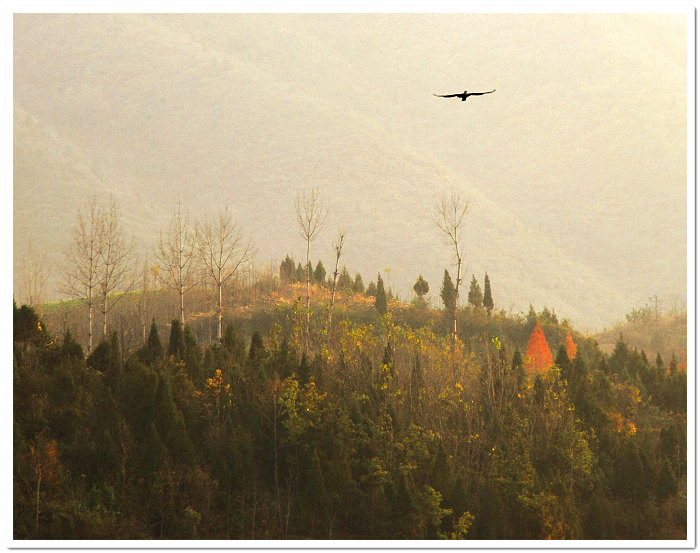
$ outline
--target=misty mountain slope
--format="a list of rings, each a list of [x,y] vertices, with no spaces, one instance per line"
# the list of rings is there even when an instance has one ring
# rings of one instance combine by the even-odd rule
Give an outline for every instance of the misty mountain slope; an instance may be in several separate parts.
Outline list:
[[[301,259],[303,248],[296,229],[293,206],[297,190],[318,185],[330,217],[311,254],[331,265],[331,239],[339,226],[348,229],[347,252],[342,261],[369,280],[388,267],[389,284],[405,298],[419,272],[429,280],[433,297],[437,299],[443,268],[452,266],[448,247],[442,246],[430,216],[436,193],[452,184],[472,200],[473,209],[464,233],[469,270],[481,278],[488,269],[498,306],[519,308],[546,303],[565,316],[594,325],[616,317],[648,292],[649,278],[632,290],[620,289],[614,266],[621,256],[616,240],[626,240],[638,230],[634,224],[601,248],[598,237],[580,231],[586,217],[603,217],[611,237],[620,226],[616,218],[638,209],[627,189],[606,187],[593,193],[591,170],[583,171],[594,134],[562,152],[555,146],[566,138],[561,127],[517,139],[517,130],[547,122],[536,109],[538,101],[553,102],[556,89],[543,99],[515,96],[507,80],[496,94],[461,103],[432,97],[434,82],[443,81],[450,62],[456,75],[466,67],[481,67],[480,83],[494,82],[496,72],[509,73],[502,40],[493,55],[494,68],[454,53],[431,59],[441,48],[448,48],[457,24],[436,16],[418,20],[409,17],[235,16],[15,16],[15,103],[82,152],[76,160],[66,159],[64,172],[51,171],[40,146],[15,157],[15,219],[24,219],[37,181],[55,181],[55,205],[66,206],[51,219],[61,219],[65,242],[75,213],[75,180],[70,166],[79,165],[116,195],[143,249],[148,249],[181,198],[195,216],[227,203],[257,244],[258,262],[278,261],[288,252]],[[480,55],[498,40],[498,28],[470,26],[484,42]],[[563,179],[562,164],[581,164],[584,176],[574,183]],[[653,252],[658,252],[657,225],[640,222]],[[652,271],[658,283],[679,268],[662,256],[667,272]],[[413,35],[434,25],[422,51]],[[660,198],[677,214],[674,193]],[[397,22],[408,25],[404,34],[388,33]],[[15,135],[23,133],[24,118],[15,118]],[[548,125],[565,119],[554,110]],[[37,230],[48,215],[39,213]],[[586,195],[606,197],[597,203]]]

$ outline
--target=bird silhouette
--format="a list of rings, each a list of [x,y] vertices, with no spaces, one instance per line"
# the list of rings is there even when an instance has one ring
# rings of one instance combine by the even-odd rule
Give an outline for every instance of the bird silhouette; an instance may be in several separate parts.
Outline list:
[[[482,95],[491,93],[496,91],[494,90],[486,92],[476,92],[468,93],[466,90],[462,93],[443,95],[433,94],[434,96],[446,98],[457,97],[464,101],[470,96],[475,95]]]

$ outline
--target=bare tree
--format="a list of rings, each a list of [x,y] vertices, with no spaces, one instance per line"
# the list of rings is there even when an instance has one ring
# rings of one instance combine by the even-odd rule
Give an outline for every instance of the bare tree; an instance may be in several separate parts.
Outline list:
[[[133,242],[127,242],[121,220],[121,214],[114,199],[112,198],[107,209],[102,209],[102,244],[100,250],[100,262],[98,268],[98,279],[100,295],[100,309],[103,316],[103,338],[107,339],[108,321],[108,314],[111,310],[133,287],[137,278],[134,271],[136,263]],[[118,296],[115,292],[121,292]]]
[[[333,243],[333,247],[336,253],[335,266],[333,274],[333,281],[331,291],[331,295],[329,307],[328,327],[327,331],[330,336],[335,296],[338,274],[338,268],[344,242],[345,234],[345,230],[341,229]]]
[[[136,300],[136,309],[142,332],[142,343],[146,343],[147,337],[147,331],[149,319],[149,305],[147,292],[150,288],[152,277],[155,279],[154,268],[149,266],[149,262],[147,257],[144,262],[138,282],[139,290]]]
[[[462,282],[462,267],[463,259],[462,232],[465,218],[469,210],[469,201],[464,198],[453,188],[449,193],[443,192],[436,202],[434,221],[436,225],[445,237],[448,245],[454,248],[457,272],[455,286],[455,309],[453,315],[453,342],[457,337],[457,309],[459,294],[459,288]]]
[[[204,222],[196,224],[196,246],[207,275],[216,286],[218,293],[218,313],[217,340],[221,343],[222,335],[222,287],[240,268],[250,257],[252,253],[250,240],[246,241],[242,236],[240,227],[232,221],[230,214],[227,207],[219,213],[218,222],[205,217]]]
[[[74,298],[83,298],[87,301],[88,313],[88,337],[87,352],[92,351],[94,297],[99,285],[99,272],[101,267],[104,227],[103,211],[93,196],[88,202],[85,212],[79,210],[76,223],[72,231],[72,243],[66,253],[62,265],[63,278],[62,291]]]
[[[162,282],[165,286],[174,290],[178,293],[181,322],[185,325],[185,314],[184,295],[196,284],[195,243],[193,230],[188,223],[188,213],[182,216],[180,203],[178,202],[177,210],[169,225],[168,231],[164,238],[162,232],[155,253],[155,258],[163,270],[160,277]]]
[[[306,315],[305,350],[307,345],[309,332],[310,320],[310,287],[311,277],[310,254],[310,243],[316,238],[321,227],[325,221],[326,214],[319,200],[319,192],[318,188],[313,188],[309,192],[305,191],[301,194],[297,194],[295,202],[295,208],[298,224],[302,235],[306,242]]]
[[[27,251],[20,259],[16,282],[19,302],[35,307],[38,307],[46,301],[48,283],[50,275],[50,271],[45,254],[37,254],[34,250],[33,245],[30,241]]]

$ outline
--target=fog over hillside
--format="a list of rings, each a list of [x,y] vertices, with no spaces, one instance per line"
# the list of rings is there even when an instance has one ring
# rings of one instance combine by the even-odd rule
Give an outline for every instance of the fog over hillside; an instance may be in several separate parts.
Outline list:
[[[146,254],[181,200],[193,218],[227,205],[257,247],[256,264],[279,263],[287,253],[301,261],[305,251],[295,223],[294,198],[301,190],[317,185],[330,216],[312,248],[312,259],[333,265],[332,239],[340,227],[347,229],[346,253],[340,261],[370,282],[380,270],[395,292],[406,300],[419,273],[429,280],[433,302],[438,303],[443,269],[453,270],[451,254],[431,220],[437,193],[452,186],[472,202],[465,230],[466,280],[489,273],[496,307],[516,311],[546,305],[579,326],[602,328],[652,295],[685,297],[687,276],[686,21],[684,16],[621,15],[14,15],[14,268],[30,246],[56,263],[68,245],[76,214],[93,192],[101,201],[113,195],[123,210],[125,226]],[[432,96],[466,90],[497,92],[460,101]],[[51,297],[57,297],[58,270],[52,271]]]

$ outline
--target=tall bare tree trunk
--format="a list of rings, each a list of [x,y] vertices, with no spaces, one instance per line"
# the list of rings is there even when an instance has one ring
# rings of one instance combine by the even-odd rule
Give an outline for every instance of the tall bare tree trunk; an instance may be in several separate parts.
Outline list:
[[[310,330],[310,242],[316,238],[325,220],[326,215],[319,201],[319,192],[317,188],[313,188],[308,195],[305,191],[302,196],[298,194],[295,203],[295,209],[300,230],[302,235],[306,239],[307,249],[306,256],[307,264],[306,268],[307,274],[306,317],[306,325],[304,343],[304,352],[308,349]]]
[[[223,319],[222,312],[222,285],[219,281],[218,288],[218,314],[217,339],[220,344],[222,340],[222,317]]]
[[[457,317],[459,293],[459,288],[461,284],[461,277],[462,255],[460,248],[461,238],[461,234],[464,223],[464,219],[469,210],[469,201],[463,198],[453,188],[449,195],[443,193],[436,202],[436,209],[434,219],[435,224],[438,228],[445,236],[449,245],[454,247],[456,256],[457,274],[455,286],[455,307],[453,315],[453,345],[456,344],[458,328],[457,327]]]
[[[92,351],[93,335],[93,303],[90,297],[88,300],[88,343],[87,350],[89,354]]]
[[[337,238],[333,245],[336,252],[336,257],[335,266],[333,274],[333,281],[329,309],[327,334],[329,337],[332,329],[332,323],[334,304],[338,273],[339,261],[342,251],[345,233],[345,230],[340,230]]]

